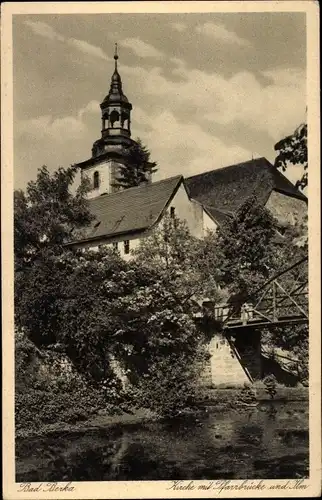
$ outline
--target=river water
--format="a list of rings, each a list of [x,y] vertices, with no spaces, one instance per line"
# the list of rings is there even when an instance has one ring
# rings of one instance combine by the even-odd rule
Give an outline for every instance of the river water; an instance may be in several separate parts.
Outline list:
[[[72,433],[53,437],[16,439],[16,482],[43,481],[83,481],[199,479],[269,479],[304,478],[308,477],[309,460],[308,451],[308,405],[305,400],[294,403],[261,403],[259,407],[218,412],[210,408],[208,415],[196,422],[186,420],[177,425],[156,422]]]

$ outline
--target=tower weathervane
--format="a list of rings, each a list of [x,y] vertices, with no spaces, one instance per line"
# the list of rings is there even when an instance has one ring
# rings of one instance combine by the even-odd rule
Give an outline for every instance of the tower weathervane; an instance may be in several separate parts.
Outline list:
[[[118,54],[118,47],[116,42],[115,44],[115,51],[114,55],[115,65],[115,70],[117,70],[117,66]]]

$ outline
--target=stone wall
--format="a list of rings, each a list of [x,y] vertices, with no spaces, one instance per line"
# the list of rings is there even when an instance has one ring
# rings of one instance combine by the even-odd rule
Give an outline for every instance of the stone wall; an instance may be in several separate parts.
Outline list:
[[[242,386],[250,381],[240,361],[238,353],[223,335],[219,334],[215,334],[209,344],[210,359],[206,367],[201,376],[201,383],[205,386],[220,386],[224,385],[231,386]]]

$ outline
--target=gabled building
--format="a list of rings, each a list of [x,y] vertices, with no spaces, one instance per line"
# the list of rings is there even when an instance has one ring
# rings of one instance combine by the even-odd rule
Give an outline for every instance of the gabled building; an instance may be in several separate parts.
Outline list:
[[[80,248],[89,248],[96,250],[102,245],[112,245],[126,259],[130,258],[131,250],[137,248],[141,239],[149,235],[153,229],[161,222],[165,214],[185,220],[192,236],[202,238],[208,230],[216,230],[216,225],[212,218],[198,201],[193,200],[189,197],[183,176],[179,175],[170,178],[109,194],[102,194],[101,196],[90,199],[90,210],[96,218],[90,226],[82,231],[70,245]]]

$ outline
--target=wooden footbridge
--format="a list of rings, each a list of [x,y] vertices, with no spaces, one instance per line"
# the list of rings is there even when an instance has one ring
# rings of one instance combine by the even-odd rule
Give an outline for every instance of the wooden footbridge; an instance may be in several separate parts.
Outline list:
[[[274,276],[270,279],[259,289],[242,301],[231,302],[224,305],[218,306],[210,309],[206,302],[203,305],[222,326],[224,330],[264,326],[277,326],[308,323],[308,279],[307,266],[308,258],[306,257]]]

